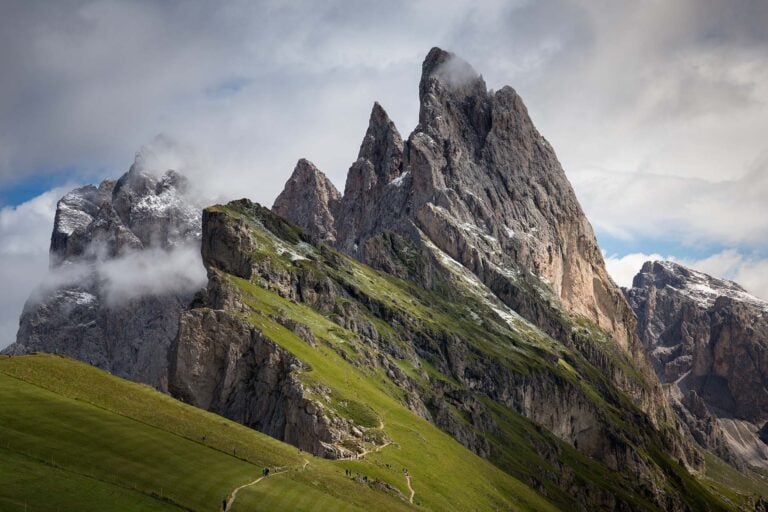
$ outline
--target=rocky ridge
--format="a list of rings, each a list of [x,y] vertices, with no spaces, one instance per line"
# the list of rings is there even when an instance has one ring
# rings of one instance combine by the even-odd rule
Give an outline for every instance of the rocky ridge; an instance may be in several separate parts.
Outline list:
[[[70,191],[58,202],[50,248],[50,275],[28,300],[23,310],[16,342],[6,349],[6,353],[21,354],[37,351],[64,354],[107,370],[117,375],[167,389],[168,347],[177,334],[179,314],[189,304],[199,283],[184,281],[169,292],[122,294],[123,290],[115,290],[106,269],[115,262],[125,263],[116,272],[132,271],[141,274],[141,268],[130,264],[131,259],[153,250],[159,251],[158,257],[166,257],[175,250],[196,251],[201,233],[200,210],[187,195],[188,183],[182,175],[171,170],[159,175],[145,167],[140,153],[129,171],[116,181],[105,180],[97,187],[90,185]]]
[[[609,277],[593,231],[551,146],[536,130],[519,95],[509,86],[490,92],[481,76],[465,61],[436,47],[425,58],[419,90],[420,103],[419,124],[405,142],[381,106],[375,103],[357,160],[351,165],[338,214],[333,220],[335,239],[327,242],[375,268],[437,288],[446,272],[445,256],[466,268],[504,304],[558,340],[571,344],[573,333],[564,317],[583,318],[610,334],[615,344],[627,353],[648,388],[614,371],[615,383],[632,396],[656,423],[664,423],[670,414],[637,334],[634,316],[620,290]],[[302,227],[308,217],[298,195],[293,191],[294,173],[274,210]],[[396,237],[426,257],[424,266],[411,269],[391,242]],[[315,182],[327,183],[324,175]],[[320,208],[332,213],[331,206]]]
[[[698,442],[736,464],[768,468],[768,445],[760,440],[759,432],[768,428],[768,303],[751,295],[736,283],[718,279],[670,261],[656,261],[645,263],[625,293],[638,318],[638,333],[645,344],[656,372],[667,387],[673,405]]]
[[[312,365],[337,363],[333,375],[369,375],[405,408],[443,428],[461,443],[569,509],[586,510],[598,502],[608,509],[637,506],[643,499],[669,510],[692,510],[687,493],[669,489],[666,474],[702,464],[668,425],[660,430],[612,383],[611,370],[631,363],[623,349],[605,352],[608,336],[588,323],[579,328],[572,348],[557,342],[505,305],[476,276],[445,254],[445,265],[453,267],[439,294],[418,284],[376,271],[322,244],[315,246],[307,235],[260,206],[244,200],[207,208],[203,217],[202,251],[209,274],[208,288],[182,316],[180,333],[171,351],[170,391],[188,402],[233,418],[315,453],[334,458],[358,456],[399,440],[386,427],[378,408],[361,415],[369,398],[357,395],[357,406],[350,408],[351,397],[340,383],[321,379]],[[411,252],[416,268],[426,264],[426,256]],[[327,355],[314,363],[304,350]],[[604,361],[599,369],[584,353]],[[668,467],[670,455],[680,461]],[[392,247],[405,242],[392,238]],[[406,243],[401,254],[411,251]]]

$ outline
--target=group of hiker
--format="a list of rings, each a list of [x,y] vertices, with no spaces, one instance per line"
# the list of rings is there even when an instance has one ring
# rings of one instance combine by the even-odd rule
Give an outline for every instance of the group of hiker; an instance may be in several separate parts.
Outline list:
[[[363,481],[367,482],[368,480],[367,476],[365,475],[361,475],[358,473],[350,469],[345,469],[345,476],[349,477],[353,477],[357,479],[361,479]],[[403,474],[407,476],[409,475],[409,473],[407,468],[403,468]],[[386,467],[390,468],[390,464],[386,464]]]

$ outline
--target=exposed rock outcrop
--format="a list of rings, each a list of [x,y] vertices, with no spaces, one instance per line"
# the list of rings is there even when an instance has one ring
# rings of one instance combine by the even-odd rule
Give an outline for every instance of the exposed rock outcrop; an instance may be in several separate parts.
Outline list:
[[[197,308],[181,314],[178,340],[171,357],[172,361],[170,391],[173,395],[191,404],[217,413],[292,444],[310,453],[331,458],[350,456],[351,452],[340,447],[345,425],[329,419],[321,405],[308,397],[305,389],[295,373],[303,366],[297,359],[276,345],[248,323],[225,311]]]
[[[714,278],[705,274],[668,261],[646,262],[633,281],[633,286],[625,292],[638,318],[638,332],[646,346],[653,365],[662,381],[670,386],[668,393],[698,442],[734,462],[768,467],[768,446],[760,442],[758,432],[768,419],[768,303],[751,295],[735,283]]]
[[[300,227],[314,239],[318,241],[331,242],[336,241],[336,229],[334,219],[338,212],[341,195],[329,179],[309,161],[305,159],[300,159],[286,184],[284,189],[275,201],[273,208],[277,213]]]
[[[193,405],[210,410],[275,437],[316,455],[331,458],[353,457],[364,446],[360,439],[366,429],[340,416],[314,397],[328,394],[322,387],[310,388],[299,379],[299,372],[306,368],[300,361],[243,318],[249,311],[226,276],[234,276],[245,279],[260,279],[297,300],[295,276],[272,270],[269,257],[263,260],[253,255],[266,253],[265,238],[274,237],[269,231],[255,226],[254,221],[269,223],[269,216],[260,220],[244,215],[235,218],[222,208],[212,207],[205,210],[203,216],[202,254],[209,276],[209,283],[205,294],[199,294],[191,309],[181,314],[179,332],[171,350],[170,382],[169,389],[172,394]],[[304,326],[283,321],[309,344],[314,345],[313,336]],[[272,238],[270,242],[279,244],[275,256],[294,250],[278,238]],[[290,228],[282,233],[298,242],[309,245]],[[244,200],[240,202],[245,212],[259,208]],[[275,217],[271,227],[280,233],[282,219]]]
[[[180,312],[186,307],[201,284],[202,269],[183,269],[180,276],[146,275],[150,253],[161,259],[182,255],[179,264],[194,265],[201,232],[200,210],[187,195],[188,183],[184,177],[172,170],[159,175],[144,167],[139,154],[131,169],[116,182],[107,180],[98,187],[88,185],[67,194],[58,202],[50,248],[50,275],[25,304],[16,341],[5,351],[16,354],[39,351],[64,354],[100,367],[117,375],[165,389],[167,385],[168,349],[177,332]]]
[[[375,103],[370,116],[368,128],[360,148],[357,159],[349,170],[337,221],[338,238],[335,245],[348,254],[357,256],[363,253],[365,239],[361,234],[376,233],[396,219],[402,213],[398,207],[402,204],[406,196],[401,186],[407,177],[403,175],[404,143],[394,124],[381,106]]]

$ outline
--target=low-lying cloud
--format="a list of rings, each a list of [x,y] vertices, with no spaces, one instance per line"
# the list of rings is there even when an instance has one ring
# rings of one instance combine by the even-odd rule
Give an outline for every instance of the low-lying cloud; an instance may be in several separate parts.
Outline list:
[[[468,84],[477,79],[479,75],[475,69],[468,63],[462,59],[452,56],[446,60],[435,69],[433,75],[446,82],[453,87],[460,87]]]
[[[107,306],[118,307],[129,301],[147,296],[172,295],[184,295],[193,293],[205,286],[207,282],[207,275],[201,259],[199,244],[195,243],[167,249],[156,248],[134,251],[113,259],[91,262],[66,263],[51,270],[29,300],[36,301],[44,299],[54,290],[69,287],[82,287],[92,291],[97,291]]]
[[[57,201],[67,191],[68,186],[51,190],[20,205],[0,209],[0,281],[2,288],[0,295],[0,349],[14,341],[23,305],[32,290],[46,274],[48,267],[48,251]]]
[[[108,304],[115,305],[125,301],[148,295],[179,294],[188,294],[197,291],[207,283],[207,275],[201,257],[199,244],[178,247],[170,250],[153,249],[135,252],[113,260],[109,260],[98,266],[98,273]]]

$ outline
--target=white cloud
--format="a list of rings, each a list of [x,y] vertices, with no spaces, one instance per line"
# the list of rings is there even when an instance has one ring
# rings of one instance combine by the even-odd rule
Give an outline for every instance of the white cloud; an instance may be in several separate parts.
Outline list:
[[[647,261],[652,261],[665,259],[661,255],[657,254],[631,253],[623,256],[614,255],[605,257],[606,269],[615,282],[620,286],[627,287],[631,287],[634,276],[638,273],[642,266]]]
[[[50,291],[61,287],[75,285],[95,279],[108,306],[118,306],[127,301],[141,297],[155,295],[192,293],[204,287],[207,282],[207,274],[202,262],[199,244],[192,243],[168,249],[154,248],[131,252],[114,259],[100,260],[88,263],[67,263],[50,271],[43,279],[39,287],[35,289],[30,300],[35,301],[48,296]]]
[[[603,171],[585,172],[574,177],[574,186],[595,228],[614,237],[628,239],[635,237],[654,238],[677,238],[684,244],[718,243],[722,245],[748,244],[754,247],[764,246],[768,237],[768,180],[768,164],[754,165],[746,175],[735,179],[724,179],[716,182],[695,178],[675,177],[642,172],[630,173]]]
[[[199,244],[192,244],[168,250],[148,250],[132,253],[120,258],[106,261],[96,268],[105,290],[108,304],[117,305],[124,301],[144,296],[177,293],[192,293],[204,287],[207,282],[207,274],[202,262]]]
[[[0,296],[0,349],[14,341],[18,327],[18,322],[22,307],[30,292],[41,280],[48,270],[48,250],[57,201],[67,191],[66,187],[51,190],[16,207],[7,207],[0,209],[0,281],[3,287]]]

